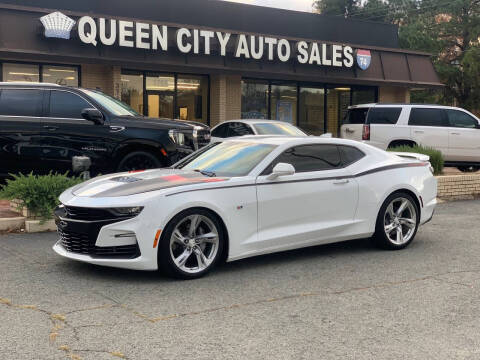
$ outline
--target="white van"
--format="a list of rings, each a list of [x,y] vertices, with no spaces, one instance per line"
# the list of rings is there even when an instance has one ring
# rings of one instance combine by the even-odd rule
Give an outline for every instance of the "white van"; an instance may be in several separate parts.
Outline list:
[[[446,166],[453,166],[462,171],[477,171],[480,167],[480,120],[471,113],[461,108],[433,105],[400,104],[364,104],[350,107],[343,121],[341,128],[341,137],[365,142],[372,145],[385,150],[392,147],[403,145],[413,145],[417,144],[433,148],[441,151],[444,157]]]

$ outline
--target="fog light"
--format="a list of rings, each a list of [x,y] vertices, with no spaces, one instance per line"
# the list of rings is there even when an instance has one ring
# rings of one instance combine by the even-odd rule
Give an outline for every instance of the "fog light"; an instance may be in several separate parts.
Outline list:
[[[113,212],[117,215],[122,216],[137,216],[143,209],[144,208],[139,206],[137,207],[130,207],[112,208],[111,211]]]

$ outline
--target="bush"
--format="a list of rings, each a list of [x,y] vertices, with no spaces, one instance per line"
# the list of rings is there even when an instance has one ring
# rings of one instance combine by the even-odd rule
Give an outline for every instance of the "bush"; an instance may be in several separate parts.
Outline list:
[[[83,181],[80,177],[67,177],[67,173],[63,174],[54,174],[50,173],[44,176],[38,176],[30,173],[29,175],[12,175],[14,179],[8,179],[0,190],[0,198],[9,200],[18,199],[21,203],[20,207],[25,207],[32,213],[44,220],[51,218],[55,208],[59,203],[58,196],[65,190]]]
[[[441,152],[432,148],[418,145],[412,146],[403,145],[397,147],[389,148],[388,151],[397,152],[406,152],[417,153],[427,155],[430,157],[430,162],[434,170],[434,175],[438,175],[442,173],[444,165],[444,161],[443,156]]]

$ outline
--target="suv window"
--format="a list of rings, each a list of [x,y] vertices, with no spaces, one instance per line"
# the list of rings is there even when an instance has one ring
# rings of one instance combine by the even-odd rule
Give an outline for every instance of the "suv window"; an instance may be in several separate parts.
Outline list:
[[[352,109],[348,110],[343,122],[345,124],[365,124],[366,122],[367,115],[369,111],[370,108],[354,108],[356,109]]]
[[[372,124],[396,124],[400,115],[402,108],[386,108],[380,107],[378,108],[373,108],[369,111],[368,116],[367,123]]]
[[[214,137],[222,138],[226,137],[226,133],[228,128],[228,123],[220,125],[211,132],[211,136]]]
[[[227,125],[229,125],[227,137],[232,137],[248,135],[252,135],[254,134],[252,129],[247,125],[243,123],[237,122],[232,122]]]
[[[352,146],[340,145],[338,147],[340,152],[342,163],[343,166],[347,166],[352,164],[363,158],[365,155],[362,151]]]
[[[427,108],[412,108],[411,111],[409,121],[409,125],[424,126],[434,126],[441,127],[448,126],[447,122],[446,115],[443,109]]]
[[[67,91],[59,91],[53,90],[50,92],[49,115],[50,117],[59,118],[67,118],[82,119],[81,113],[83,109],[93,107],[87,101],[78,95]]]
[[[0,115],[40,117],[42,114],[43,90],[25,89],[3,89],[0,94]]]
[[[263,175],[267,175],[271,173],[275,165],[279,163],[287,163],[293,165],[297,173],[316,171],[335,169],[341,167],[341,160],[339,151],[337,145],[328,145],[317,144],[313,145],[304,145],[288,149],[282,154],[264,171]]]
[[[453,127],[466,128],[477,128],[478,126],[478,121],[473,117],[466,113],[462,111],[456,110],[447,110],[447,114],[449,122],[449,126]]]

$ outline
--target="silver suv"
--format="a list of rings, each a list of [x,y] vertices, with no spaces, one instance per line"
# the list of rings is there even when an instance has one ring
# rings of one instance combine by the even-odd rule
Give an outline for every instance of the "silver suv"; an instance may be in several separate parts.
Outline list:
[[[413,145],[417,144],[434,148],[442,152],[446,166],[453,166],[462,171],[477,171],[480,167],[480,122],[478,118],[466,110],[459,108],[435,105],[395,104],[364,104],[350,107],[343,121],[341,128],[341,137],[365,142],[372,145],[385,150],[392,147],[403,145]]]

